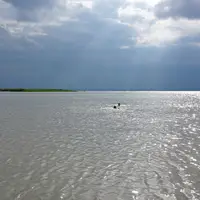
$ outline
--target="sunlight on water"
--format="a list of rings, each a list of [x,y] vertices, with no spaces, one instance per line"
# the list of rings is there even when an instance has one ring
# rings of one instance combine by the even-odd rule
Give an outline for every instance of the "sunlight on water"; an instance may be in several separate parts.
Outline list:
[[[47,200],[65,199],[70,200],[200,200],[200,194],[200,93],[195,92],[90,92],[72,94],[68,93],[46,94],[0,93],[0,192],[2,200],[34,200],[38,199]],[[112,109],[119,101],[121,104],[120,108]]]

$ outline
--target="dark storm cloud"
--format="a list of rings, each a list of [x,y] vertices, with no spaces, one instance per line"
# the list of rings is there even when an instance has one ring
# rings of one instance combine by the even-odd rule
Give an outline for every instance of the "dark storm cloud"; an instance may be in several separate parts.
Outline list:
[[[13,6],[16,10],[16,19],[19,21],[39,21],[42,16],[40,15],[45,14],[45,12],[44,12],[41,14],[40,10],[47,11],[53,8],[56,4],[56,0],[2,0]]]
[[[54,5],[55,4],[55,0],[3,0],[6,2],[11,4],[15,7],[21,10],[30,10],[37,9],[43,7],[50,7]]]
[[[114,20],[106,20],[99,18],[96,14],[82,12],[77,18],[84,20],[69,21],[62,24],[62,26],[49,26],[42,28],[49,34],[45,37],[41,36],[33,37],[34,41],[42,46],[41,50],[36,48],[38,47],[28,48],[24,43],[25,48],[20,51],[14,51],[12,46],[7,47],[7,52],[5,48],[0,49],[0,72],[0,87],[51,87],[68,88],[68,87],[76,89],[80,88],[97,89],[107,88],[121,87],[125,87],[126,80],[123,80],[128,73],[126,71],[122,77],[118,73],[122,73],[124,69],[119,66],[124,66],[124,63],[129,62],[133,55],[132,54],[120,49],[120,46],[127,45],[132,43],[132,29],[125,25],[119,23]],[[16,42],[20,39],[19,38],[15,38]],[[106,80],[104,83],[102,75]],[[92,80],[96,80],[94,85]],[[117,73],[115,77],[113,72]],[[22,40],[18,42],[21,44]]]
[[[152,89],[157,90],[187,90],[200,89],[200,81],[199,77],[200,71],[199,65],[200,61],[200,48],[197,46],[200,38],[185,38],[180,41],[178,45],[168,46],[164,48],[144,47],[136,47],[133,39],[136,34],[130,27],[111,19],[116,13],[112,6],[106,6],[104,14],[106,19],[96,11],[103,10],[103,5],[95,4],[94,8],[96,12],[82,9],[76,13],[76,20],[62,21],[62,25],[50,26],[46,26],[42,27],[42,32],[46,33],[46,36],[38,35],[15,37],[11,34],[5,26],[0,29],[0,87],[7,87],[62,88],[98,90],[148,90]],[[25,20],[35,19],[31,13],[37,14],[37,10],[49,8],[53,6],[53,1],[28,1],[30,4],[25,1],[8,1],[18,10],[22,19],[30,17]],[[29,39],[40,45],[41,48],[31,43]],[[121,46],[130,46],[130,49],[120,49]],[[188,43],[196,43],[197,45],[188,45]],[[180,13],[172,16],[180,16]],[[160,4],[157,7],[163,8]],[[16,31],[14,28],[12,33]],[[107,2],[108,0],[102,1]],[[114,10],[114,12],[109,11]]]
[[[156,5],[155,9],[155,13],[158,18],[171,18],[169,17],[176,18],[182,18],[195,19],[199,19],[200,17],[200,0],[164,0]]]
[[[185,90],[199,90],[200,81],[199,76],[200,70],[199,66],[200,58],[199,59],[200,48],[192,46],[172,46],[164,49],[152,48],[136,48],[127,50],[111,49],[86,49],[70,45],[62,49],[58,49],[49,51],[45,50],[34,52],[35,51],[23,52],[23,58],[21,53],[11,52],[1,54],[0,59],[2,64],[0,67],[1,72],[0,77],[0,87],[49,87],[64,88],[98,90]]]

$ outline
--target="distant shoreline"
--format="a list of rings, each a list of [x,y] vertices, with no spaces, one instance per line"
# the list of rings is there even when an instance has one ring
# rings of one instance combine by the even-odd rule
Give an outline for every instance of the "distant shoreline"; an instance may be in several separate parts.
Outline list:
[[[0,92],[78,92],[75,90],[59,89],[33,89],[17,88],[2,88],[1,87]]]

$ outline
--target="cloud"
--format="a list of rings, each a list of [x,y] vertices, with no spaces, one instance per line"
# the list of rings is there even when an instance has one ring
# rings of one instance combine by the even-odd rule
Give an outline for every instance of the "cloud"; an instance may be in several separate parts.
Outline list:
[[[120,20],[125,23],[129,24],[136,32],[135,37],[136,41],[138,45],[149,45],[158,46],[175,44],[181,39],[185,37],[194,37],[200,34],[200,32],[198,28],[200,24],[200,19],[198,19],[198,15],[200,15],[200,0],[178,0],[174,1],[170,0],[165,1],[159,0],[150,1],[144,0],[133,1],[131,0],[127,0],[118,10],[118,15]],[[159,15],[163,14],[163,9],[168,11],[165,17]],[[184,7],[187,11],[183,11]]]
[[[200,48],[200,31],[198,27],[200,26],[200,20],[183,16],[183,14],[172,15],[172,17],[160,17],[157,13],[162,11],[161,0],[81,0],[67,1],[63,0],[45,1],[16,0],[4,1],[0,0],[0,87],[54,87],[82,89],[153,89],[194,88],[199,85],[198,69]],[[196,76],[193,80],[191,76]],[[189,83],[194,80],[193,84]]]
[[[73,52],[74,47],[78,51],[84,49],[81,55],[86,54],[84,51],[87,49],[118,49],[122,46],[134,45],[134,42],[132,38],[133,32],[132,28],[125,24],[121,23],[117,20],[109,18],[103,18],[98,14],[87,8],[76,8],[73,12],[68,19],[54,21],[54,23],[50,22],[46,23],[42,22],[43,23],[30,22],[32,23],[24,22],[17,23],[14,21],[10,21],[1,27],[6,31],[11,38],[12,36],[12,41],[22,41],[24,40],[32,46],[32,48],[39,49],[37,50],[43,49],[49,53],[49,51],[53,51],[56,49],[60,51],[69,51],[69,46]],[[14,42],[13,45],[19,46],[19,42]],[[23,50],[27,50],[27,45],[25,45]]]
[[[54,0],[33,0],[35,1],[28,0],[24,1],[18,0],[1,0],[3,1],[9,5],[13,9],[15,14],[15,18],[19,21],[37,21],[41,19],[42,15],[44,15],[46,14],[48,9],[54,9],[52,8],[56,5],[56,1]]]
[[[22,21],[27,22],[33,22],[50,21],[57,19],[64,16],[68,16],[73,12],[78,9],[85,8],[91,8],[92,4],[92,1],[86,0],[82,0],[78,1],[74,0],[70,1],[66,0],[33,0],[35,1],[29,0],[24,1],[18,0],[0,0],[0,9],[3,4],[8,6],[10,8],[6,10],[9,13],[15,13],[14,19],[15,19],[20,22]]]
[[[33,0],[35,1],[29,0],[24,1],[18,0],[3,0],[6,2],[11,4],[15,7],[21,9],[25,9],[30,10],[39,8],[44,7],[51,7],[55,4],[55,0]]]
[[[198,0],[166,0],[157,4],[155,8],[155,13],[157,17],[162,18],[175,18],[175,19],[179,18],[196,19],[200,19],[200,1]]]
[[[4,24],[4,29],[10,33],[14,37],[25,37],[32,41],[36,41],[35,37],[39,36],[50,37],[53,28],[58,36],[53,36],[59,40],[58,34],[59,35],[70,30],[64,30],[67,26],[67,29],[72,29],[76,27],[73,34],[77,35],[81,38],[87,36],[86,32],[90,32],[91,28],[86,25],[92,23],[95,28],[100,21],[105,24],[105,25],[99,34],[94,31],[91,37],[96,39],[95,47],[99,42],[99,45],[107,42],[108,33],[113,35],[112,41],[116,42],[109,45],[131,46],[136,44],[140,46],[158,46],[174,44],[182,38],[185,37],[198,35],[200,31],[197,28],[200,23],[198,19],[194,20],[188,19],[182,17],[176,18],[159,17],[158,12],[162,12],[163,4],[161,0],[78,0],[71,1],[63,0],[51,0],[37,1],[5,0],[0,0],[0,11],[3,10],[0,14],[0,24]],[[117,27],[123,27],[124,30],[130,32],[126,35],[122,34],[122,37],[129,37],[125,39],[131,43],[120,44],[118,41],[121,36]],[[73,37],[68,33],[62,37],[62,39],[69,40]],[[173,5],[182,5],[184,1],[177,0]],[[166,1],[165,4],[168,4],[173,1]],[[77,22],[78,20],[79,27],[77,27]],[[194,0],[189,1],[194,3]],[[69,24],[70,28],[66,25]]]

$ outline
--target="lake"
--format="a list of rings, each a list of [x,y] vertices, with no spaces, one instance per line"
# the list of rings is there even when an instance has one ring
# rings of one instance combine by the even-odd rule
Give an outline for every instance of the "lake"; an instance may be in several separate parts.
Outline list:
[[[0,93],[0,200],[58,200],[62,199],[71,200],[200,200],[200,92],[88,92],[66,93],[6,93]],[[122,103],[119,109],[112,109],[118,102]]]

